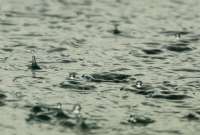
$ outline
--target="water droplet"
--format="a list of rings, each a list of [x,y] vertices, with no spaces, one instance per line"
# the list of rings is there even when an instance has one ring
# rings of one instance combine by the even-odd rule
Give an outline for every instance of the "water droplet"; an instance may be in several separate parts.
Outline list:
[[[116,24],[114,26],[113,34],[120,34],[121,32],[118,28],[118,26],[120,25]]]
[[[81,106],[79,104],[75,104],[77,105],[74,105],[72,112],[77,115],[79,115],[81,111]]]
[[[22,95],[22,93],[20,92],[16,92],[15,95],[17,97],[21,97]]]
[[[33,54],[32,58],[32,62],[31,69],[34,70],[40,70],[41,68],[37,63],[36,58]]]
[[[57,103],[57,108],[61,110],[62,110],[62,104],[61,103]]]
[[[34,54],[35,56],[36,50],[29,50],[33,56]]]
[[[181,33],[176,33],[175,36],[175,37],[178,41],[181,37]]]
[[[132,123],[136,123],[138,121],[135,119],[135,115],[130,115],[128,122]]]
[[[136,84],[137,89],[138,88],[142,88],[143,84],[143,82],[141,81],[137,81]]]
[[[69,79],[73,79],[72,80],[76,78],[77,73],[73,72],[71,73],[69,73]]]

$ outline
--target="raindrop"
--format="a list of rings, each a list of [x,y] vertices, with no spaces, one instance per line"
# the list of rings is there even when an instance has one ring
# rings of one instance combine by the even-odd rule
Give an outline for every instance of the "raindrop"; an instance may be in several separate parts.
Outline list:
[[[141,81],[137,81],[136,84],[136,88],[142,88],[143,86],[143,82]]]
[[[71,73],[69,73],[69,79],[73,79],[72,80],[76,78],[77,73],[73,72]]]
[[[61,103],[57,103],[57,108],[61,110],[62,110],[62,104]]]
[[[178,41],[181,37],[181,33],[176,33],[175,36],[175,37]]]
[[[138,121],[136,120],[134,115],[130,115],[130,117],[128,121],[128,122],[135,123]]]
[[[37,63],[36,58],[33,54],[32,58],[32,62],[31,69],[34,70],[40,70],[41,68]]]
[[[116,24],[114,26],[113,34],[117,34],[116,35],[121,33],[121,32],[118,28],[118,26],[120,25]]]
[[[19,98],[20,96],[21,98],[22,94],[21,92],[17,92],[16,91],[15,96]]]
[[[75,104],[77,105],[74,105],[72,112],[76,115],[79,115],[81,111],[81,106],[79,104]]]

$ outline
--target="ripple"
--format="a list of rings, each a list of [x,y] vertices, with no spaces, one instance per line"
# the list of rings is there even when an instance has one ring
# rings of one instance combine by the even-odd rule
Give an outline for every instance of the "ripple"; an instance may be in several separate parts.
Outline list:
[[[60,47],[61,48],[53,48],[47,51],[48,53],[61,52],[66,50],[68,49],[64,48]]]
[[[1,50],[5,51],[6,52],[12,52],[14,50],[10,48],[2,48]]]
[[[180,52],[191,51],[192,49],[192,48],[184,46],[174,46],[173,45],[165,47],[167,48],[167,50],[175,52]]]
[[[61,88],[70,89],[85,90],[93,90],[97,88],[93,85],[87,84],[87,83],[83,78],[79,77],[78,78],[78,74],[74,72],[72,73],[70,73],[68,78],[66,78],[66,80],[61,83],[60,82],[60,86]]]
[[[0,100],[0,107],[3,106],[7,105],[4,103],[6,102],[4,102]]]
[[[146,96],[154,94],[154,90],[150,89],[149,90],[146,86],[146,89],[145,87],[138,89],[136,87],[136,89],[132,87],[122,87],[120,90],[124,91],[128,91],[133,92],[140,95],[145,95]]]
[[[86,40],[82,38],[72,38],[71,41],[63,41],[62,45],[63,44],[66,42],[68,42],[66,43],[73,47],[75,48],[79,48],[83,45],[86,44]]]
[[[5,99],[7,96],[4,94],[0,93],[0,100]]]
[[[7,26],[14,26],[17,25],[9,22],[8,22],[0,22],[0,25]]]
[[[191,98],[192,97],[182,94],[154,94],[150,97],[155,98],[157,98],[171,100],[183,100],[187,98]]]
[[[162,53],[163,51],[159,49],[144,49],[143,52],[145,52],[147,54],[154,55]]]
[[[147,116],[139,114],[132,114],[129,116],[128,123],[126,122],[121,122],[121,124],[125,124],[125,125],[129,124],[137,126],[146,126],[155,122],[156,121],[151,118]]]
[[[177,91],[171,91],[164,87],[158,87],[161,89],[156,89],[152,87],[149,85],[143,86],[138,88],[134,85],[129,87],[125,86],[127,87],[123,87],[119,90],[126,91],[128,91],[133,92],[140,95],[143,95],[148,98],[164,99],[171,100],[183,100],[188,98],[192,98],[190,96],[183,94],[182,94]]]
[[[132,77],[131,76],[131,75],[124,74],[112,73],[107,72],[104,72],[100,73],[96,73],[89,75],[91,76],[83,75],[84,79],[85,77],[88,81],[95,82],[108,82],[119,83],[123,83],[128,82],[128,78]]]
[[[70,89],[85,90],[94,90],[96,87],[93,85],[89,85],[82,83],[78,81],[65,81],[61,83],[60,86],[61,88]]]
[[[0,107],[6,105],[5,102],[5,101],[7,97],[5,94],[1,93],[0,94]]]
[[[164,34],[168,36],[174,36],[178,34],[182,35],[186,35],[191,34],[191,32],[185,31],[163,31],[159,33]]]
[[[135,85],[134,85],[123,87],[119,90],[126,91],[128,91],[133,92],[140,95],[149,96],[155,93],[155,91],[151,85],[146,84],[142,84],[142,86],[140,87],[136,86],[139,85],[137,83],[141,81],[137,81]]]
[[[96,123],[97,122],[93,121],[90,119],[89,118],[87,119],[81,116],[78,116],[71,111],[70,110],[66,111],[62,110],[62,108],[57,108],[45,105],[36,105],[34,106],[29,106],[27,107],[31,108],[30,113],[27,118],[26,121],[33,124],[42,123],[46,123],[52,125],[58,124],[59,125],[66,128],[78,128],[84,130],[90,130],[99,128]]]
[[[181,69],[173,69],[173,71],[177,71],[190,72],[200,72],[200,70],[196,69],[191,69],[183,68]]]
[[[200,120],[200,116],[196,113],[192,112],[193,113],[189,113],[182,118],[189,120],[190,121],[195,121]]]

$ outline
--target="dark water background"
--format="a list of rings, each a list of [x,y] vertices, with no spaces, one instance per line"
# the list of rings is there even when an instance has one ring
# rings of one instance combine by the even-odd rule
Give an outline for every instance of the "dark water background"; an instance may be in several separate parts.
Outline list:
[[[200,0],[195,0],[0,0],[0,135],[52,135],[81,134],[136,135],[199,135],[200,127],[200,95],[200,49],[199,45],[200,27]],[[43,69],[34,71],[29,68],[33,54],[37,57],[38,65]],[[80,117],[73,113],[72,109],[75,104],[81,104]],[[139,79],[145,84],[140,89],[134,86]],[[77,73],[74,79],[68,77],[71,72]]]

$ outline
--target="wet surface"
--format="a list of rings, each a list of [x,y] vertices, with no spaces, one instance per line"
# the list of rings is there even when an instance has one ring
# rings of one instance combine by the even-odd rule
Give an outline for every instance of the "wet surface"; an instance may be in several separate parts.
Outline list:
[[[200,118],[199,94],[200,88],[199,74],[200,70],[200,52],[199,41],[200,37],[199,16],[200,2],[196,0],[171,0],[165,1],[155,0],[151,1],[147,0],[138,1],[128,0],[56,0],[25,0],[0,0],[0,119],[0,133],[4,135],[29,135],[36,134],[40,135],[93,134],[106,134],[113,135],[118,134],[133,135],[186,135],[190,134],[198,135],[200,130],[199,122]]]

